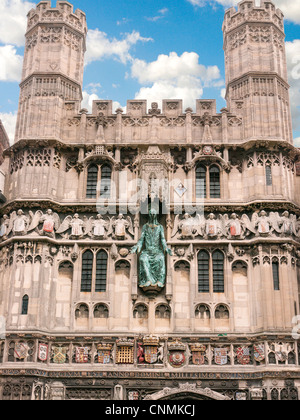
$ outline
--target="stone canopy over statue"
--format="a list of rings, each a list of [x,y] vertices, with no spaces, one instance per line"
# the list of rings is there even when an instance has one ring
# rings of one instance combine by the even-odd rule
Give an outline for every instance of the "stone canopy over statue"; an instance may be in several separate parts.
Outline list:
[[[152,208],[149,212],[149,222],[143,226],[141,237],[136,246],[132,248],[131,253],[139,253],[141,252],[139,260],[139,287],[143,289],[149,296],[155,296],[165,287],[166,281],[166,273],[165,252],[172,256],[172,252],[168,247],[165,238],[163,226],[157,222],[157,211]]]

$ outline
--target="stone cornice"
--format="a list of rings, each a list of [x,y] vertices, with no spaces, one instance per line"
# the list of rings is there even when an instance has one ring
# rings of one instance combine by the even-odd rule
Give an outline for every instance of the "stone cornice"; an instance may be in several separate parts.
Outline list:
[[[30,139],[21,139],[8,148],[4,152],[4,156],[10,156],[14,153],[27,147],[53,147],[59,150],[72,151],[82,149],[90,150],[92,148],[98,145],[102,145],[106,147],[130,148],[131,147],[137,148],[138,147],[137,143],[129,143],[129,142],[118,144],[106,142],[102,144],[92,143],[66,143],[62,140],[57,138],[32,138]],[[233,150],[242,149],[248,152],[252,150],[257,150],[263,148],[267,149],[269,151],[281,151],[286,152],[298,158],[300,157],[300,149],[284,140],[272,139],[248,139],[241,143],[231,143],[215,142],[209,143],[209,146],[218,147],[222,147]],[[172,149],[176,147],[196,147],[205,146],[205,143],[201,142],[202,143],[183,143],[172,145],[165,143],[159,144],[159,148],[170,148]],[[143,146],[146,147],[151,145],[150,143]]]

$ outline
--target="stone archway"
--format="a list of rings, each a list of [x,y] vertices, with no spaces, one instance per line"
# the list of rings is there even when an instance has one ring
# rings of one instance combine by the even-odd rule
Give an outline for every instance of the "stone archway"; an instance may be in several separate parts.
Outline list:
[[[223,395],[208,388],[202,389],[204,388],[197,388],[196,384],[191,384],[187,383],[185,384],[180,384],[178,388],[165,388],[162,390],[153,394],[147,396],[144,400],[229,400],[231,399]]]

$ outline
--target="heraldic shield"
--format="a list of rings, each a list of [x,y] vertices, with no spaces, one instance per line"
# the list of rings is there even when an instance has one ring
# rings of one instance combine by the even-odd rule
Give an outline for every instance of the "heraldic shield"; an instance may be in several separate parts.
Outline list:
[[[99,344],[97,347],[97,353],[98,363],[101,364],[110,364],[111,362],[111,355],[112,345],[110,344]]]
[[[179,368],[183,366],[184,365],[186,361],[186,357],[185,353],[186,349],[186,345],[180,341],[176,340],[176,341],[169,343],[168,346],[169,353],[168,360],[171,366],[175,368]]]
[[[155,364],[158,360],[158,354],[159,338],[151,336],[146,336],[148,337],[144,337],[143,341],[144,347],[144,354],[145,362],[151,364]]]
[[[250,364],[251,360],[250,351],[249,347],[245,346],[243,347],[238,347],[236,351],[238,363],[242,365],[246,365]]]
[[[207,350],[206,346],[197,344],[195,344],[190,347],[192,354],[192,360],[194,365],[204,365],[205,363],[206,350]]]
[[[15,344],[14,354],[17,359],[22,360],[26,358],[28,354],[28,345],[24,343],[20,342]]]
[[[214,350],[215,356],[215,363],[218,365],[222,366],[227,364],[228,362],[228,349],[226,348],[215,348],[215,352]]]
[[[265,360],[265,348],[264,344],[256,344],[253,346],[254,354],[254,358],[257,362],[261,362]]]
[[[65,363],[67,358],[67,353],[68,349],[67,347],[63,347],[59,346],[61,347],[55,347],[53,350],[53,362],[56,364],[63,364]]]
[[[89,359],[89,348],[87,347],[76,347],[75,359],[76,363],[88,363]]]

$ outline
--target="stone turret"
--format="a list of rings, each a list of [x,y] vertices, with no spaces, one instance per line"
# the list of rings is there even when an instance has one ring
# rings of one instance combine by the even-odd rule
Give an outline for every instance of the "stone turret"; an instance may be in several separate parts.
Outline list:
[[[244,108],[245,138],[254,139],[277,139],[292,142],[292,130],[286,57],[284,40],[285,36],[282,12],[270,1],[262,1],[260,6],[256,6],[255,0],[244,0],[238,4],[238,9],[232,8],[226,12],[223,26],[227,92],[226,96],[228,107],[232,110],[239,106]]]
[[[61,123],[65,108],[71,104],[74,110],[79,110],[82,97],[82,88],[84,61],[84,55],[86,48],[85,42],[87,30],[85,14],[79,10],[73,11],[73,6],[65,1],[58,1],[55,8],[51,8],[51,1],[43,1],[28,13],[28,24],[26,34],[25,52],[24,57],[18,116],[15,140],[35,138],[60,138]]]

